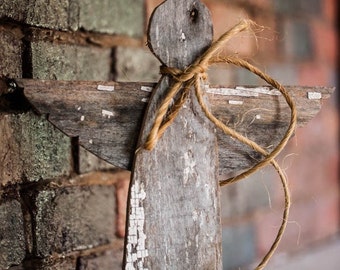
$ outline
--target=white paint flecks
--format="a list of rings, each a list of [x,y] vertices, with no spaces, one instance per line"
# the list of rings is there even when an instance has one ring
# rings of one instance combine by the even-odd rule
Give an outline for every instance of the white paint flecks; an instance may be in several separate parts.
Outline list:
[[[231,105],[243,105],[244,102],[242,101],[230,100],[227,102]]]
[[[77,109],[79,111],[83,108],[80,106],[78,106]]]
[[[181,40],[182,42],[186,40],[186,37],[183,31],[181,34]]]
[[[86,120],[85,119],[85,116],[83,114],[80,119],[82,121]]]
[[[149,98],[143,98],[141,101],[145,103],[148,103],[149,102]]]
[[[261,115],[258,114],[254,117],[258,120],[260,120],[261,119]]]
[[[308,99],[314,100],[318,100],[322,99],[322,94],[319,92],[308,92]]]
[[[148,86],[141,86],[141,90],[144,91],[148,92],[152,92],[153,88]]]
[[[199,217],[198,213],[197,209],[196,211],[195,209],[192,213],[192,217],[195,222],[198,220],[198,215]]]
[[[90,144],[93,144],[93,140],[91,138],[89,141]]]
[[[115,87],[113,86],[99,85],[97,86],[97,90],[102,91],[107,91],[111,92],[115,90]]]
[[[183,163],[184,161],[184,168],[185,166],[183,173],[183,184],[186,185],[192,175],[195,173],[196,162],[191,152],[187,152],[185,153],[183,159],[184,157]]]
[[[143,202],[146,197],[146,195],[143,184],[136,183],[131,187],[130,200],[130,206],[129,223],[127,241],[127,250],[126,265],[125,270],[134,270],[138,269],[147,270],[147,268],[144,268],[144,259],[148,257],[148,251],[146,248],[145,242],[147,237],[144,232],[144,228],[145,216]]]
[[[114,113],[111,111],[106,110],[102,110],[102,115],[103,117],[107,117],[109,119],[114,116]]]

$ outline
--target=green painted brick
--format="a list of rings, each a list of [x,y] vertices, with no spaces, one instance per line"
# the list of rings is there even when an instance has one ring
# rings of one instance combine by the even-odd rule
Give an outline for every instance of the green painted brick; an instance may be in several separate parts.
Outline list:
[[[159,68],[161,64],[157,58],[148,50],[143,49],[139,48],[117,47],[115,51],[115,60],[114,64],[115,68],[115,80],[120,81],[125,81],[156,82],[160,79]]]
[[[0,18],[10,18],[19,21],[23,21],[25,17],[25,15],[27,11],[27,5],[22,3],[24,2],[21,0],[1,0],[0,9]]]
[[[107,49],[69,45],[58,45],[47,42],[36,42],[31,44],[32,58],[32,74],[34,78],[39,79],[77,80],[109,80],[111,73],[111,49]],[[83,173],[93,169],[112,168],[107,163],[100,160],[81,148],[80,147],[79,156],[79,164],[77,164],[80,173]]]
[[[69,0],[50,1],[40,0],[28,0],[28,8],[26,16],[26,23],[36,26],[49,28],[56,29],[60,29],[65,30],[69,28]]]
[[[74,31],[82,29],[90,31],[113,34],[121,34],[136,37],[142,37],[144,30],[144,0],[103,0],[99,1],[85,0],[64,0],[56,1],[34,0],[28,0],[27,4],[23,4],[22,1],[16,0],[15,1],[5,0],[4,4],[0,8],[0,17],[8,17],[35,26],[59,30],[72,30]]]
[[[279,182],[276,178],[277,177],[274,171],[270,168],[266,168],[250,176],[244,181],[241,181],[227,188],[221,190],[221,214],[223,219],[227,219],[232,220],[236,217],[241,217],[246,216],[250,213],[258,209],[269,207],[271,202],[271,195],[275,190],[276,187]]]
[[[240,85],[253,85],[264,84],[264,81],[259,78],[259,77],[245,69],[237,68],[239,69],[235,69],[234,74],[234,83]]]
[[[222,236],[223,266],[223,270],[230,270],[241,269],[243,267],[251,264],[255,258],[256,254],[256,250],[254,228],[249,224],[244,224],[236,226],[223,228]]]
[[[13,265],[17,265],[21,263],[25,256],[25,246],[24,225],[23,216],[20,203],[16,200],[12,200],[1,204],[0,207],[0,265],[0,269],[7,269]]]
[[[121,250],[109,250],[103,253],[96,256],[81,257],[78,261],[78,266],[79,266],[78,270],[95,270],[99,269],[104,270],[121,270],[122,268],[123,248],[119,249]],[[119,241],[123,242],[123,239]]]
[[[22,73],[21,69],[22,63],[21,57],[22,53],[22,43],[17,36],[9,31],[4,30],[0,32],[0,75],[12,77],[21,77],[21,73]]]
[[[114,169],[115,167],[109,163],[100,158],[88,151],[84,148],[83,147],[79,147],[79,167],[78,165],[79,173],[82,174],[87,173],[91,171],[106,170]]]
[[[93,31],[117,34],[122,34],[137,37],[142,37],[144,30],[144,0],[114,0],[116,1],[108,0],[97,1],[89,0],[83,0],[79,2],[79,27],[89,31]]]
[[[284,85],[298,85],[298,68],[296,65],[289,63],[285,63],[279,62],[281,63],[274,63],[267,67],[267,73],[272,77],[277,80]]]
[[[111,53],[111,49],[105,49],[89,47],[85,47],[72,45],[58,45],[47,42],[35,42],[31,44],[32,62],[32,69],[33,77],[37,79],[79,80],[106,80],[109,78],[111,67],[111,61],[110,57]]]
[[[38,181],[44,179],[49,179],[69,174],[72,170],[72,165],[71,146],[70,139],[54,127],[42,116],[38,116],[32,113],[24,113],[26,114],[12,115],[11,118],[11,125],[13,130],[13,134],[18,146],[19,152],[18,154],[22,163],[22,173],[28,181]]]
[[[272,1],[275,11],[281,14],[292,16],[305,14],[306,15],[320,15],[322,12],[322,5],[320,0],[296,0],[292,1],[282,0],[274,0],[276,1]]]
[[[10,183],[21,183],[24,181],[36,181],[69,175],[72,170],[72,160],[70,139],[54,127],[42,116],[38,116],[31,112],[20,114],[0,114],[0,137],[2,138],[0,144],[0,157],[2,161],[0,164],[0,184],[4,186]]]
[[[295,20],[291,20],[284,24],[285,30],[286,35],[284,41],[285,41],[284,46],[285,54],[293,60],[298,61],[309,60],[313,58],[314,54],[314,48],[313,35],[309,24],[303,21]]]
[[[35,255],[45,257],[54,252],[61,253],[92,248],[101,245],[110,243],[115,237],[115,193],[114,187],[92,186],[83,187],[75,187],[61,188],[54,190],[42,190],[32,196],[34,208],[33,212],[34,220],[34,237],[36,245]]]

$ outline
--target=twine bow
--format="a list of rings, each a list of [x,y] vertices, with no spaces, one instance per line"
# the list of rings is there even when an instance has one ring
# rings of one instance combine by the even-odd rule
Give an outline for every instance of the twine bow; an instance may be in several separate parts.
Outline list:
[[[236,182],[246,177],[269,164],[273,166],[279,174],[284,191],[285,201],[285,205],[283,213],[282,222],[276,237],[270,249],[256,269],[263,269],[266,265],[274,253],[283,235],[285,229],[287,225],[290,205],[290,194],[285,174],[275,160],[275,158],[283,149],[294,132],[296,127],[297,117],[296,108],[294,102],[284,87],[275,80],[251,64],[247,61],[234,57],[220,57],[217,55],[221,48],[235,35],[251,28],[254,23],[249,20],[243,20],[224,34],[208,48],[206,52],[201,56],[191,65],[183,71],[175,68],[167,67],[161,67],[161,73],[171,75],[175,82],[170,88],[159,108],[152,128],[143,147],[148,150],[152,150],[155,146],[159,138],[163,135],[165,131],[173,122],[185,101],[193,85],[198,102],[206,116],[212,123],[226,134],[249,146],[256,151],[261,154],[264,158],[251,168],[237,176],[226,180],[220,181],[221,186]],[[227,126],[212,114],[204,101],[201,86],[201,81],[207,78],[206,71],[209,66],[218,63],[230,64],[247,69],[281,92],[291,110],[290,123],[284,136],[272,152],[268,152],[255,142],[251,140]],[[173,101],[178,94],[180,96],[173,105]]]

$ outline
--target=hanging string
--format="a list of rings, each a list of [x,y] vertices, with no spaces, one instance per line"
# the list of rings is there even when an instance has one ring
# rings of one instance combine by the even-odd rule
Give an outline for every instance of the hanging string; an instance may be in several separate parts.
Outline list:
[[[234,57],[221,57],[217,54],[231,38],[237,34],[250,29],[256,24],[249,20],[243,20],[224,34],[216,41],[191,65],[183,71],[176,68],[161,66],[161,74],[170,76],[174,79],[174,83],[170,88],[166,96],[158,108],[154,122],[146,141],[143,146],[146,150],[152,150],[155,146],[157,142],[162,136],[168,127],[172,124],[186,100],[188,96],[190,89],[194,88],[197,99],[205,115],[214,125],[220,129],[227,135],[247,145],[262,155],[263,159],[246,171],[232,178],[220,181],[221,186],[237,182],[264,167],[270,164],[274,167],[280,177],[281,183],[283,187],[285,202],[281,226],[273,243],[270,249],[256,268],[258,270],[263,269],[266,265],[276,250],[286,228],[288,220],[290,205],[290,194],[286,176],[274,158],[283,150],[296,128],[297,118],[297,112],[294,102],[284,87],[275,80],[245,60]],[[212,114],[209,109],[204,100],[201,88],[201,81],[207,79],[206,71],[210,65],[219,63],[231,64],[248,70],[256,75],[272,86],[280,91],[291,110],[289,125],[285,134],[278,145],[269,153],[259,145],[223,123]],[[179,96],[174,105],[173,101],[178,94]]]

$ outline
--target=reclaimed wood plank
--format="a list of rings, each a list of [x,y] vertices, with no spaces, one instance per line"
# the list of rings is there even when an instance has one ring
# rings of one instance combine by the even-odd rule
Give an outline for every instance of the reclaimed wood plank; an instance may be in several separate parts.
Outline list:
[[[218,156],[216,135],[212,124],[206,117],[197,101],[192,89],[174,121],[168,128],[151,151],[142,148],[136,153],[132,171],[130,198],[129,202],[125,259],[125,269],[222,269],[221,254],[221,236],[219,190],[217,176]],[[209,12],[203,4],[196,0],[167,0],[154,11],[150,22],[148,36],[149,45],[151,49],[161,62],[167,66],[183,69],[193,62],[197,57],[205,51],[212,41],[212,26]],[[156,117],[158,108],[174,82],[170,76],[164,75],[153,91],[142,126],[139,141],[140,147],[144,144],[150,132]]]
[[[133,82],[129,83],[90,81],[41,81],[25,79],[17,79],[18,84],[24,89],[25,96],[39,113],[48,115],[48,120],[70,137],[79,137],[79,144],[98,156],[120,168],[131,169],[132,162],[143,117],[154,83],[141,83]],[[289,122],[290,111],[283,98],[267,86],[218,86],[211,85],[206,91],[213,113],[230,126],[254,140],[264,147],[275,146],[283,135]],[[298,114],[298,126],[301,127],[307,124],[319,111],[323,102],[334,92],[334,88],[328,87],[285,86],[296,103]],[[258,155],[245,146],[230,139],[218,132],[219,158],[220,162],[219,173],[221,180],[230,171],[246,169],[254,164]],[[103,110],[111,111],[113,116],[108,117]],[[116,137],[108,136],[113,129]],[[228,163],[223,162],[228,159]]]

